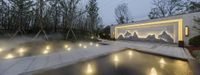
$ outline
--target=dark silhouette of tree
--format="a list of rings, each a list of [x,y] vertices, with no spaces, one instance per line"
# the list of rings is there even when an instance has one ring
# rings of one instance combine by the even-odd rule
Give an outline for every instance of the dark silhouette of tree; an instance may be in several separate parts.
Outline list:
[[[200,12],[200,2],[191,1],[187,2],[189,3],[187,7],[187,12],[189,13]],[[196,23],[196,24],[193,28],[199,32],[200,34],[200,17],[198,16],[194,16],[194,20]],[[199,15],[200,15],[200,14],[199,13]]]
[[[182,0],[153,0],[153,4],[155,7],[151,9],[151,10],[148,16],[149,16],[150,19],[152,19],[165,17],[181,14],[183,14],[186,9],[185,5],[186,5],[184,1]]]
[[[19,33],[23,33],[21,34],[25,33],[25,30],[24,29],[29,26],[30,22],[31,18],[30,20],[31,12],[32,11],[31,8],[34,4],[33,5],[33,1],[29,0],[9,0],[10,4],[11,4],[12,10],[11,10],[13,15],[12,17],[16,18],[13,20],[15,23],[16,28],[17,26],[17,30],[13,36],[13,37],[10,38],[12,38],[17,35]]]
[[[36,34],[34,38],[40,37],[38,36],[41,35],[45,35],[46,40],[48,38],[46,34],[59,33],[63,33],[65,39],[72,38],[76,39],[79,38],[83,38],[80,36],[86,36],[90,37],[92,35],[97,35],[100,29],[101,31],[102,20],[99,15],[98,13],[99,7],[98,9],[96,0],[90,0],[86,6],[82,7],[80,7],[81,3],[80,4],[81,0],[0,0],[0,32],[4,33],[7,32],[11,34],[14,34],[12,38],[14,38],[15,35],[24,34],[24,35],[29,34],[31,35]]]
[[[123,24],[133,22],[132,18],[128,9],[128,7],[126,3],[125,3],[118,5],[116,9],[115,7],[115,14],[117,19],[116,20],[118,24]]]
[[[187,7],[187,11],[190,13],[196,12],[200,12],[200,2],[191,1],[187,2],[189,3]]]
[[[47,7],[46,4],[47,1],[43,0],[37,0],[36,4],[35,17],[35,24],[36,28],[40,29],[39,30],[35,36],[34,38],[37,38],[42,32],[44,35],[46,40],[47,39],[48,41],[47,33],[46,35],[45,27],[47,27],[48,17],[49,16],[48,13],[49,12]]]
[[[98,13],[99,9],[97,5],[97,0],[89,0],[89,4],[86,6],[87,14],[87,20],[88,26],[87,26],[90,31],[91,35],[96,35],[95,32],[97,31],[98,27],[98,26],[101,22],[101,18]]]
[[[62,0],[60,3],[62,8],[61,12],[62,11],[63,24],[65,29],[65,30],[67,34],[66,35],[66,39],[68,39],[70,33],[72,33],[75,39],[77,39],[77,35],[76,37],[74,30],[73,32],[73,28],[75,28],[77,24],[77,19],[87,11],[83,11],[78,8],[78,2],[79,4],[80,0]]]

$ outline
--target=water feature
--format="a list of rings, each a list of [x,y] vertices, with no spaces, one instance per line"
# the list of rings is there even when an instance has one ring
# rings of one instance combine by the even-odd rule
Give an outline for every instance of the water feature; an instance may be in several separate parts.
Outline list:
[[[99,57],[95,59],[92,59],[87,61],[76,63],[72,65],[66,66],[62,66],[64,67],[43,71],[42,71],[34,73],[34,75],[192,75],[192,74],[187,61],[169,58],[167,57],[153,55],[139,52],[132,50],[126,50],[119,52],[104,56]]]

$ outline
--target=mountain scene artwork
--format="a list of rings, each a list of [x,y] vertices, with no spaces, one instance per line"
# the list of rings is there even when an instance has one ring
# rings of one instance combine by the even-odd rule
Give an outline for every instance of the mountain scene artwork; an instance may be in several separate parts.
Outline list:
[[[126,40],[137,41],[141,41],[156,42],[170,43],[174,43],[174,40],[172,36],[170,36],[171,34],[166,31],[162,31],[161,34],[152,34],[146,35],[146,37],[145,38],[141,38],[138,34],[140,34],[138,32],[134,32],[132,33],[128,31],[127,30],[124,34],[120,34],[118,38],[120,40]],[[157,36],[159,37],[156,37]]]

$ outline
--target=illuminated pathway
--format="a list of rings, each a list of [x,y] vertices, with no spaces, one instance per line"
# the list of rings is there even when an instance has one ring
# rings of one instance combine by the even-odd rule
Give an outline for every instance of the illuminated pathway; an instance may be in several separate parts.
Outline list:
[[[20,74],[33,73],[33,72],[45,69],[49,69],[59,67],[69,65],[78,62],[94,58],[100,56],[104,55],[118,51],[122,50],[126,48],[131,48],[147,52],[155,53],[157,54],[169,56],[184,59],[191,59],[193,58],[189,55],[188,55],[186,51],[181,48],[175,46],[163,44],[158,44],[135,42],[124,42],[118,41],[114,42],[108,41],[104,43],[107,43],[111,45],[97,45],[98,47],[95,46],[91,47],[85,47],[81,49],[77,49],[75,50],[71,49],[70,48],[68,52],[64,50],[62,51],[64,52],[59,52],[43,55],[34,56],[30,57],[19,58],[13,59],[4,60],[0,60],[0,75],[16,75]]]

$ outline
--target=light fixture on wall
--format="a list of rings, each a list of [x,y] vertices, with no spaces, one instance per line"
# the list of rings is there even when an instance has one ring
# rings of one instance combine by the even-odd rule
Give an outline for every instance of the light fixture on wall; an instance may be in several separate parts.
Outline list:
[[[189,27],[187,25],[185,28],[185,36],[188,37],[189,35]]]

